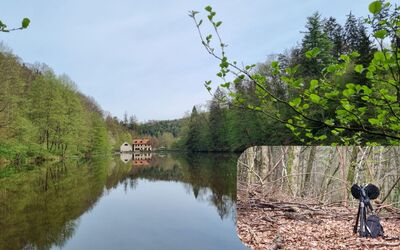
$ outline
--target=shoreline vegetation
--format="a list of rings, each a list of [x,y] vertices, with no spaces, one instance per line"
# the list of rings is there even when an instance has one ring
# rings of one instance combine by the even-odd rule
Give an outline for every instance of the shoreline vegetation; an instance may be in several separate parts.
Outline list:
[[[40,63],[30,64],[24,63],[2,43],[0,44],[0,166],[8,164],[21,165],[29,163],[39,163],[43,161],[49,161],[60,160],[68,156],[87,158],[97,154],[112,154],[112,148],[116,148],[124,141],[133,139],[131,134],[112,118],[110,114],[103,111],[93,98],[85,95],[79,91],[75,83],[66,75],[57,76],[49,66]]]

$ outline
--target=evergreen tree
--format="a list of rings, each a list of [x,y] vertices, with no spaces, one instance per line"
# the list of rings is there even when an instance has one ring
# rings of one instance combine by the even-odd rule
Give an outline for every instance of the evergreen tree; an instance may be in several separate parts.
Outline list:
[[[345,43],[344,40],[344,34],[342,26],[338,23],[337,22],[335,18],[331,17],[329,19],[325,20],[324,25],[324,31],[332,43],[333,44],[332,51],[332,56],[336,59],[338,59],[340,55],[344,52]]]
[[[210,141],[212,144],[212,150],[217,151],[228,151],[228,136],[227,131],[228,133],[227,120],[227,107],[222,106],[224,102],[225,98],[225,94],[218,88],[217,88],[210,105],[210,114],[209,118],[210,132],[210,137],[211,135]]]
[[[197,110],[195,106],[194,106],[191,113],[189,124],[189,128],[186,143],[186,147],[188,150],[193,152],[200,151],[201,149],[200,140],[201,142],[200,135],[201,137],[200,126],[200,118]]]
[[[360,33],[359,28],[359,23],[355,16],[350,12],[348,16],[347,14],[347,19],[344,27],[345,27],[344,31],[345,35],[345,50],[348,54],[354,51],[358,51],[359,47],[359,37]]]
[[[317,12],[311,16],[307,18],[307,22],[306,26],[307,30],[304,37],[302,41],[301,50],[303,54],[302,57],[302,72],[304,76],[312,77],[315,76],[320,76],[323,68],[333,61],[332,53],[332,49],[333,45],[328,36],[324,31],[323,26],[321,19],[321,15]],[[311,59],[306,56],[307,52],[317,48],[319,52],[317,56]]]

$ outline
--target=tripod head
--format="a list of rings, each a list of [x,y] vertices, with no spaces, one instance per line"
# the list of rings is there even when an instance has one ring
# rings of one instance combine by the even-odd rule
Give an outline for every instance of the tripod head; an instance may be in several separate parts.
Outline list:
[[[371,210],[372,212],[372,206],[370,202],[370,200],[376,199],[379,196],[380,192],[379,188],[376,186],[372,184],[369,184],[364,187],[364,186],[356,184],[354,184],[351,188],[351,192],[354,198],[358,199],[362,203],[363,203],[368,206]]]
[[[354,198],[359,199],[359,200],[363,198],[375,199],[379,196],[380,192],[378,187],[372,184],[369,184],[364,187],[357,184],[354,184],[351,188],[351,192]]]

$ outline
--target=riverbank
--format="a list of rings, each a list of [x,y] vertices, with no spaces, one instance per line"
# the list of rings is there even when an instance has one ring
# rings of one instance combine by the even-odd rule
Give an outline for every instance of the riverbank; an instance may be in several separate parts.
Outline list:
[[[5,142],[0,142],[0,167],[8,165],[13,163],[18,164],[32,163],[36,163],[44,161],[50,161],[57,160],[61,157],[52,154],[36,144],[25,144]]]
[[[242,189],[238,190],[237,213],[237,229],[240,239],[249,247],[253,249],[374,249],[378,248],[383,249],[400,249],[400,210],[395,208],[389,209],[382,209],[379,214],[385,233],[385,238],[369,239],[371,238],[360,238],[353,234],[353,229],[357,212],[357,208],[353,207],[341,206],[334,204],[323,204],[314,200],[289,197],[276,192],[272,192],[267,195],[263,195],[257,187],[248,192]]]

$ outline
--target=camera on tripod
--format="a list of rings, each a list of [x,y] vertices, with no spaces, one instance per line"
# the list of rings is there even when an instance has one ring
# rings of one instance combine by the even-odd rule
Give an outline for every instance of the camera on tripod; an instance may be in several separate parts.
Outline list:
[[[375,238],[379,236],[383,236],[383,228],[380,223],[380,220],[378,216],[374,214],[374,211],[371,202],[371,200],[375,199],[379,196],[380,192],[378,187],[372,184],[369,184],[365,186],[359,186],[358,184],[354,184],[351,188],[351,192],[354,198],[359,199],[359,207],[357,215],[356,223],[353,230],[354,234],[358,232],[360,237],[370,237]],[[368,210],[371,215],[367,216]]]

